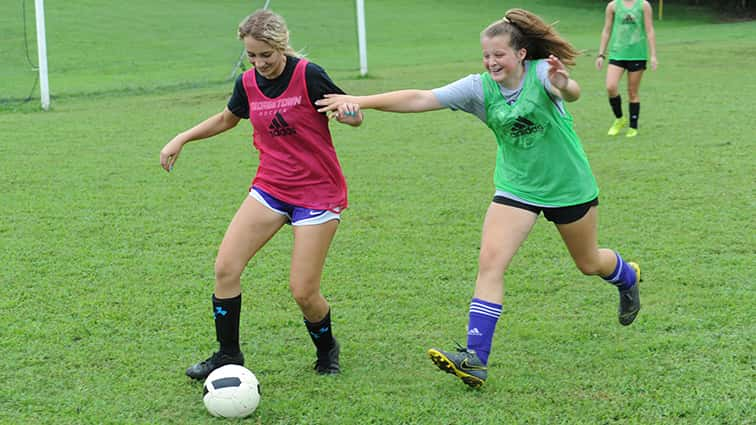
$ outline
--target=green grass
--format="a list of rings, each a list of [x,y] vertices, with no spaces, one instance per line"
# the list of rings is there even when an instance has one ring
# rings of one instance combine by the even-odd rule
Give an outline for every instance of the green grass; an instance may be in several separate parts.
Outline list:
[[[494,342],[488,384],[477,392],[433,368],[424,350],[465,341],[464,329],[474,282],[482,218],[491,197],[495,142],[475,117],[446,111],[411,116],[368,111],[362,129],[331,125],[349,186],[351,203],[332,248],[323,278],[323,290],[333,306],[335,332],[343,345],[341,377],[321,378],[309,370],[314,352],[287,287],[291,229],[282,230],[251,263],[243,278],[242,344],[250,367],[262,382],[263,402],[246,424],[492,424],[496,423],[591,424],[754,424],[754,257],[756,253],[753,112],[756,108],[756,87],[748,71],[756,66],[756,24],[720,24],[705,15],[665,5],[665,21],[656,22],[660,68],[647,73],[642,87],[641,135],[631,141],[604,136],[612,119],[603,87],[604,74],[592,68],[602,21],[602,7],[591,1],[538,1],[527,6],[559,26],[561,32],[586,52],[572,73],[584,89],[581,100],[569,106],[601,188],[600,244],[615,248],[643,265],[643,311],[629,329],[616,324],[616,292],[596,278],[584,277],[576,270],[552,225],[540,219],[507,273],[505,309]],[[0,424],[66,424],[227,423],[210,418],[201,402],[201,385],[184,378],[182,369],[215,349],[210,310],[214,255],[228,223],[242,199],[257,164],[247,123],[209,141],[189,144],[170,176],[158,167],[158,151],[175,133],[222,109],[232,86],[225,81],[240,51],[233,29],[248,10],[243,2],[125,2],[108,4],[81,0],[47,4],[53,111],[41,113],[35,101],[23,102],[34,80],[18,47],[20,16],[7,1],[0,8],[0,42],[0,242],[0,379]],[[295,48],[303,47],[344,89],[357,94],[409,87],[432,88],[480,70],[478,32],[515,3],[483,1],[474,9],[462,1],[386,1],[367,2],[370,78],[358,78],[353,2],[278,2],[290,25]]]

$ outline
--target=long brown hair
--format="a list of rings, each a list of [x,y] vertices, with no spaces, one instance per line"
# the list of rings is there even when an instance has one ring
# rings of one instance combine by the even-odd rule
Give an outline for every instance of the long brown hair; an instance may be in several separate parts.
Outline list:
[[[241,40],[248,36],[256,40],[263,41],[275,49],[287,55],[297,57],[302,56],[289,45],[289,32],[285,21],[283,17],[269,10],[261,9],[248,16],[239,24],[238,31],[238,38]]]
[[[518,50],[523,48],[527,50],[526,59],[543,59],[552,54],[559,58],[565,65],[574,66],[576,57],[580,54],[571,44],[559,35],[552,25],[548,25],[538,16],[524,9],[510,9],[505,14],[503,18],[491,24],[482,32],[480,36],[490,38],[496,36],[506,34],[510,36],[510,44],[513,49]]]

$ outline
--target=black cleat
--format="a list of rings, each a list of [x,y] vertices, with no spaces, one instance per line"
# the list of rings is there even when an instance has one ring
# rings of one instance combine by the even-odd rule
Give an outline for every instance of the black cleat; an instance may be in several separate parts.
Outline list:
[[[340,346],[338,342],[334,338],[334,344],[331,349],[324,353],[317,352],[317,359],[314,364],[314,369],[321,375],[340,374],[340,369],[339,362]]]
[[[241,352],[231,355],[219,351],[216,352],[206,360],[193,365],[186,370],[186,375],[191,378],[197,380],[203,380],[214,370],[222,366],[230,364],[244,365],[244,357]]]
[[[640,268],[638,264],[633,262],[627,263],[635,270],[636,276],[636,283],[629,289],[619,291],[619,296],[618,319],[621,325],[626,326],[630,325],[635,319],[641,307],[639,295],[639,284],[641,280]]]
[[[473,388],[479,388],[484,384],[487,378],[487,366],[483,364],[475,352],[459,346],[456,353],[446,352],[434,348],[428,349],[428,355],[436,366],[441,370],[459,377],[464,383]]]

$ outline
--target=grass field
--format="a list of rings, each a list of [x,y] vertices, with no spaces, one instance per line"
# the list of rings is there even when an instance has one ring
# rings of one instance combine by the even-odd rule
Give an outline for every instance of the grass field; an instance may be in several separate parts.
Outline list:
[[[342,345],[342,375],[330,378],[317,377],[310,369],[314,351],[287,288],[291,229],[282,230],[251,263],[243,278],[242,347],[262,386],[262,405],[244,424],[756,424],[755,308],[756,242],[756,138],[752,127],[756,105],[756,22],[722,24],[702,11],[664,6],[664,21],[656,21],[660,65],[642,84],[641,135],[631,141],[604,136],[612,119],[603,86],[604,74],[592,67],[602,23],[603,3],[585,0],[555,1],[533,0],[525,6],[552,22],[585,53],[571,75],[582,85],[582,99],[569,105],[601,189],[600,243],[642,264],[642,313],[629,329],[616,322],[616,291],[596,278],[583,277],[572,263],[554,227],[541,218],[507,273],[504,311],[494,342],[487,385],[479,392],[436,370],[425,356],[426,348],[464,343],[468,303],[473,290],[482,219],[493,192],[494,139],[473,116],[446,111],[411,116],[368,111],[362,128],[331,127],[350,190],[350,203],[326,264],[322,289],[333,305],[334,330]],[[235,26],[251,9],[246,1],[100,2],[73,0],[47,3],[48,45],[53,110],[40,113],[37,99],[24,103],[35,81],[24,53],[20,2],[0,3],[0,281],[0,424],[200,424],[228,422],[211,418],[201,402],[202,387],[183,376],[184,368],[216,349],[210,306],[215,252],[227,225],[244,196],[257,162],[247,123],[212,140],[188,145],[170,176],[159,168],[158,151],[174,134],[223,108],[233,85],[227,80],[242,47],[234,38]],[[288,18],[294,47],[302,48],[346,90],[356,94],[411,87],[432,88],[481,70],[478,31],[517,2],[429,0],[367,2],[370,77],[359,79],[353,1],[272,1],[271,7]],[[27,1],[28,30],[33,32],[33,2]]]

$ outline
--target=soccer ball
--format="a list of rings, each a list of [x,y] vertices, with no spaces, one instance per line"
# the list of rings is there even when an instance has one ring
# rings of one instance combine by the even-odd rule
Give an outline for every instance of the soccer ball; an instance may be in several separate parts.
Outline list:
[[[208,411],[214,416],[228,418],[241,418],[250,415],[257,407],[260,401],[260,390],[258,380],[251,371],[239,365],[225,365],[211,372],[205,380],[203,392],[203,401]]]

